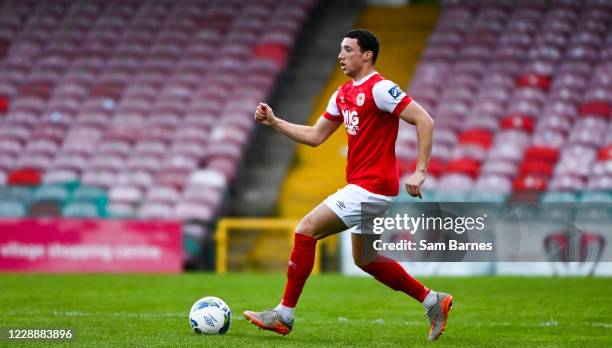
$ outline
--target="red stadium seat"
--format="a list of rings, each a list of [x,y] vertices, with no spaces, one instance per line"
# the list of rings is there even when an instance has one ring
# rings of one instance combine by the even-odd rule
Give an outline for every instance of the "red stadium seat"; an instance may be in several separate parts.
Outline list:
[[[513,115],[505,117],[501,121],[501,129],[516,129],[525,131],[532,134],[534,127],[534,122],[533,118],[526,115]]]
[[[603,161],[612,161],[612,145],[608,145],[608,146],[601,148],[598,153],[598,160]]]
[[[585,103],[581,105],[580,110],[580,115],[584,117],[601,117],[605,119],[609,119],[612,112],[612,108],[608,102],[598,101],[591,101]]]
[[[459,135],[459,143],[464,144],[474,144],[482,147],[488,150],[491,146],[493,137],[492,133],[488,130],[478,129],[473,129],[465,131]]]
[[[42,182],[41,171],[34,169],[23,168],[25,169],[20,169],[10,172],[7,180],[9,185],[20,185],[33,186],[40,185]]]
[[[551,80],[550,76],[544,75],[531,74],[527,74],[518,77],[516,83],[517,87],[521,88],[526,87],[536,87],[546,91],[550,88]]]
[[[553,163],[542,161],[526,161],[521,164],[519,171],[519,176],[536,175],[550,177],[552,177],[553,171]]]
[[[532,146],[526,150],[525,155],[525,162],[533,162],[540,161],[549,163],[553,164],[556,163],[559,157],[559,149],[542,146]]]
[[[480,163],[475,160],[468,158],[460,158],[462,159],[457,159],[447,162],[445,168],[444,172],[453,173],[461,173],[466,174],[474,178],[478,176],[480,168]]]
[[[9,99],[7,96],[1,95],[0,96],[0,115],[2,114],[6,114],[9,108]]]
[[[520,176],[513,182],[513,186],[514,190],[519,191],[545,191],[547,187],[547,183],[549,179],[548,177],[539,175],[529,175],[525,176]]]

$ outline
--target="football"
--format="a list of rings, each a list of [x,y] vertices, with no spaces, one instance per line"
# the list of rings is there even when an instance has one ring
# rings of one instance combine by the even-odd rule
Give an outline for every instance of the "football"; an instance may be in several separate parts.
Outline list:
[[[194,303],[190,310],[189,317],[190,325],[195,332],[199,334],[208,334],[212,335],[219,334],[225,334],[229,329],[231,322],[231,310],[224,301],[216,297],[209,296],[200,299]]]

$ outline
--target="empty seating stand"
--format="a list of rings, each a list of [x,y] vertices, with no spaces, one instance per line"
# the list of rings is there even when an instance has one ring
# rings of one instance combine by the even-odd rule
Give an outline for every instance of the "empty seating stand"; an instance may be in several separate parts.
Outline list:
[[[28,187],[32,194],[22,201],[18,195],[2,200],[0,215],[23,216],[25,209],[34,208],[37,216],[59,214],[72,217],[90,217],[105,216],[212,220],[220,208],[227,185],[231,184],[254,127],[252,114],[257,102],[264,100],[271,89],[315,0],[216,0],[208,1],[134,0],[68,0],[46,1],[10,0],[0,2],[0,185]],[[193,178],[214,177],[216,181],[197,180],[193,183]],[[47,204],[55,204],[56,210],[48,209]],[[194,184],[203,194],[194,193]]]
[[[443,0],[443,9],[409,87],[409,92],[436,120],[433,155],[436,166],[425,189],[441,191],[437,199],[483,199],[481,192],[490,192],[504,197],[519,192],[552,192],[541,198],[547,201],[594,200],[609,201],[612,188],[612,29],[612,2],[603,0],[559,0],[491,1]],[[402,123],[397,144],[397,154],[407,164],[415,160],[417,142],[414,128]],[[409,164],[401,168],[412,168]]]

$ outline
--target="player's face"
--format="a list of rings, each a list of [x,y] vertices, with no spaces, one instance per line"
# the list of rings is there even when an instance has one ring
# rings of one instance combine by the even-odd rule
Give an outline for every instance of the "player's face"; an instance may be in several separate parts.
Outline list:
[[[341,68],[345,75],[352,77],[356,75],[363,67],[365,61],[364,52],[362,52],[360,47],[359,47],[357,39],[353,38],[344,38],[341,43],[341,49],[338,57],[341,67]]]

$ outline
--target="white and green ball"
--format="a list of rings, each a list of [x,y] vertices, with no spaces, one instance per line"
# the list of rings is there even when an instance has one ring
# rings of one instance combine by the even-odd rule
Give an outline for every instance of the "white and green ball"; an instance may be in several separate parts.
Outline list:
[[[225,334],[229,329],[231,322],[231,310],[224,301],[216,297],[209,296],[200,299],[194,303],[190,310],[189,319],[192,329],[199,334]]]

